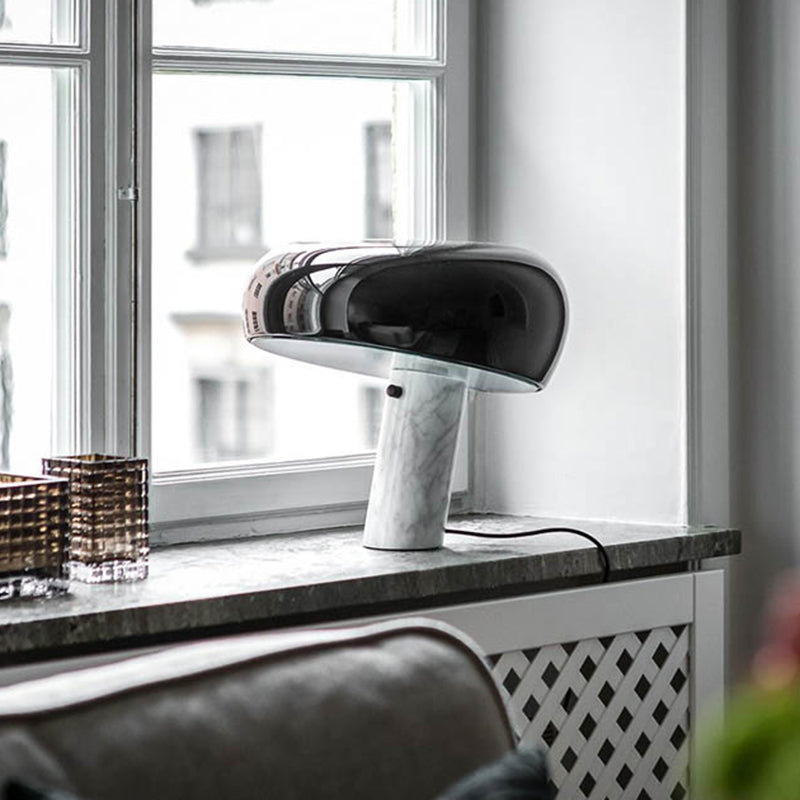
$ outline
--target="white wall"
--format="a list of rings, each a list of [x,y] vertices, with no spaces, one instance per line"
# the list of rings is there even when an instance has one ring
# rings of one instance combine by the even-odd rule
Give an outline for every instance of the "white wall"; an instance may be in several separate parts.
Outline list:
[[[548,259],[564,279],[572,317],[565,348],[550,385],[539,395],[485,397],[483,402],[483,465],[477,484],[486,508],[503,512],[670,523],[683,521],[685,513],[685,146],[685,66],[683,0],[492,0],[477,7],[481,50],[479,95],[479,232],[485,239],[526,247]]]

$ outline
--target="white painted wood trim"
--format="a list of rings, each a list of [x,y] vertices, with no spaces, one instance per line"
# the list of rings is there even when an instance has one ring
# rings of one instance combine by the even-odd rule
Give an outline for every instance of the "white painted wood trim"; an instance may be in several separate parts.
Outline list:
[[[692,673],[690,706],[692,738],[692,763],[698,763],[698,743],[696,734],[708,717],[721,712],[724,701],[725,681],[725,577],[723,569],[694,574],[694,624],[692,628],[692,639],[690,663]],[[690,777],[694,783],[696,776],[691,772]]]
[[[153,479],[151,494],[151,515],[153,523],[160,526],[167,526],[183,520],[208,520],[222,516],[272,513],[308,507],[320,508],[327,505],[339,505],[365,501],[368,495],[372,471],[373,457],[335,461],[290,465],[277,465],[273,468],[264,467],[260,475],[235,472],[229,475],[214,475],[203,476],[201,472],[173,477],[157,476]]]
[[[270,74],[320,76],[375,77],[406,79],[421,79],[438,77],[444,70],[444,63],[438,59],[422,58],[348,56],[335,56],[307,54],[299,55],[201,49],[176,46],[153,48],[153,64],[155,69],[162,72],[195,74],[204,72],[230,74]]]
[[[88,60],[88,50],[79,46],[65,45],[38,45],[11,43],[2,43],[0,47],[0,64],[62,67],[79,66]]]
[[[463,631],[486,653],[497,653],[650,629],[658,627],[692,623],[694,610],[693,579],[692,575],[678,575],[519,597],[348,620],[336,623],[335,627],[352,626],[393,619],[419,617],[445,622]]]

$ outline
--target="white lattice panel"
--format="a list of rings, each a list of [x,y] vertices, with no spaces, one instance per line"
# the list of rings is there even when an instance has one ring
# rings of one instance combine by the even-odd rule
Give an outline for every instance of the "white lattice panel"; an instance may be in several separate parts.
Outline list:
[[[493,671],[504,695],[517,737],[526,743],[543,742],[549,749],[551,772],[560,800],[681,800],[687,795],[689,744],[689,625],[681,625],[504,653],[490,657]]]

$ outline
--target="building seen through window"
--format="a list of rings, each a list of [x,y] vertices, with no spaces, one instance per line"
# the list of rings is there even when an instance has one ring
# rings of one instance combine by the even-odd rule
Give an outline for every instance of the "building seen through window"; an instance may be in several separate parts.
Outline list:
[[[360,395],[363,438],[365,447],[370,450],[377,448],[385,397],[385,393],[382,386],[365,385],[361,388]]]
[[[11,352],[9,344],[9,334],[11,307],[7,302],[0,302],[0,469],[8,470],[10,466],[10,447],[13,419],[13,378]],[[5,260],[8,252],[7,232],[8,210],[8,202],[6,176],[7,142],[0,140],[0,259]],[[4,16],[4,0],[0,0],[0,27],[2,27]]]
[[[58,243],[76,242],[75,226],[78,215],[71,206],[70,166],[73,154],[60,145],[58,130],[69,125],[74,109],[66,101],[65,89],[72,74],[67,69],[5,64],[0,65],[0,468],[22,474],[38,474],[42,457],[53,451],[53,421],[58,409],[67,405],[63,397],[55,395],[56,346],[66,338],[58,328],[59,310],[69,307],[67,302],[57,305],[58,287],[63,289],[74,266],[74,249],[57,250]],[[28,31],[36,21],[50,13],[50,4],[0,2],[0,10],[8,9],[5,21],[14,20],[14,31],[8,26],[0,33]]]
[[[235,315],[224,315],[227,322],[208,324],[209,315],[214,316],[215,308],[207,307],[188,315],[177,314],[194,365],[191,375],[194,425],[191,445],[195,460],[202,463],[269,458],[275,445],[275,374],[278,378],[278,392],[287,395],[299,387],[287,382],[290,367],[278,358],[268,370],[262,367],[268,356],[241,350],[241,333]],[[211,261],[241,260],[245,247],[261,240],[262,194],[261,125],[245,127],[195,128],[193,134],[196,147],[196,177],[198,212],[197,251],[208,253]],[[364,213],[366,238],[390,238],[392,233],[391,121],[382,119],[364,124],[363,172],[365,176]],[[358,380],[350,414],[340,416],[339,425],[347,425],[348,417],[352,418],[352,442],[357,449],[373,450],[377,444],[384,398],[381,387]],[[289,410],[300,405],[285,402],[281,418],[284,428],[301,437],[309,417]],[[312,367],[306,392],[316,390],[328,377]],[[194,276],[199,281],[210,277],[208,269]],[[254,356],[260,366],[250,363]]]
[[[7,234],[8,204],[6,176],[7,142],[0,140],[0,258],[5,258],[7,254]]]
[[[198,255],[225,257],[229,255],[236,257],[250,256],[257,257],[263,253],[262,230],[261,129],[260,125],[245,127],[234,127],[209,129],[199,128],[194,131],[197,160],[197,241],[195,251]]]
[[[387,121],[370,122],[365,125],[366,187],[365,219],[366,239],[391,239],[393,234],[392,161],[391,155],[392,137],[391,122]]]
[[[164,471],[240,461],[294,461],[364,452],[376,448],[383,399],[381,387],[371,379],[269,355],[247,344],[241,332],[241,296],[257,262],[268,250],[301,240],[342,241],[393,236],[392,152],[394,89],[390,82],[267,76],[158,76],[154,85],[153,260],[154,469]],[[336,118],[336,125],[318,126],[320,117]]]
[[[433,79],[406,76],[395,58],[435,55],[429,24],[436,14],[433,0],[350,0],[344,5],[324,0],[160,0],[152,4],[153,44],[157,48],[152,86],[152,325],[151,455],[154,474],[236,462],[294,462],[350,456],[374,449],[381,406],[369,378],[277,357],[248,345],[241,333],[241,296],[259,258],[297,242],[357,242],[365,239],[416,238],[433,216],[424,211],[429,200],[425,183],[435,87]],[[229,52],[268,53],[276,60],[325,55],[321,73],[263,69],[250,60],[230,59],[232,69],[202,70],[187,67],[200,49],[219,61]],[[165,47],[188,69],[158,65]],[[254,374],[268,368],[270,390],[262,391]],[[270,435],[241,434],[267,427]],[[333,55],[337,61],[335,71],[326,61]]]
[[[271,451],[274,416],[272,412],[272,387],[270,370],[257,368],[248,370],[236,369],[221,370],[196,376],[194,380],[197,413],[195,439],[198,460],[205,463],[245,458],[260,458],[268,455]]]
[[[13,423],[14,397],[13,372],[11,351],[9,344],[9,326],[11,315],[11,307],[5,303],[0,303],[0,469],[6,470],[10,469],[11,436]]]

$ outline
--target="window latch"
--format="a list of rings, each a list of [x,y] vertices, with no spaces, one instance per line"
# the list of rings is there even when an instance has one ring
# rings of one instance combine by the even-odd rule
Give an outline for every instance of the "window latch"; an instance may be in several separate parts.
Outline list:
[[[118,188],[117,196],[119,200],[133,202],[137,202],[139,199],[139,191],[138,187],[132,186]]]

